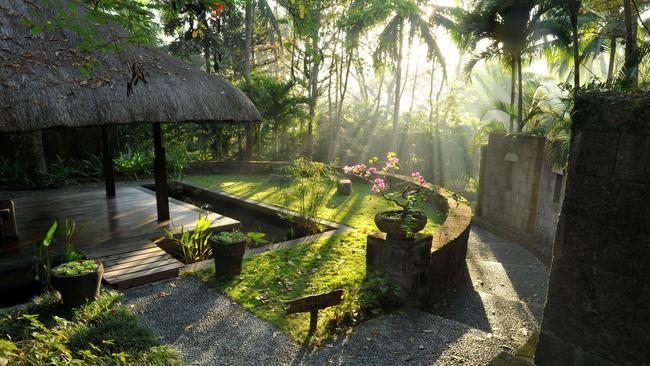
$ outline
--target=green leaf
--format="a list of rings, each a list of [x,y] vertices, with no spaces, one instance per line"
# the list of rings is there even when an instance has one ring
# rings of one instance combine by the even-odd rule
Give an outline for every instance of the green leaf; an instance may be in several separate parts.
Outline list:
[[[54,222],[46,234],[45,238],[43,240],[43,246],[47,247],[51,246],[49,245],[54,242],[54,236],[58,228],[58,221],[55,220]]]
[[[263,239],[266,235],[265,233],[259,232],[249,232],[250,233],[247,233],[248,238],[249,238],[254,241],[258,244],[267,244],[268,242],[267,240]]]

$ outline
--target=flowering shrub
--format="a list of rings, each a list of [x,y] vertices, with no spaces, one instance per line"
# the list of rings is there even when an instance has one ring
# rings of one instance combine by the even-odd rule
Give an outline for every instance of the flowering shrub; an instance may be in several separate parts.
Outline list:
[[[414,181],[413,185],[409,184],[403,189],[391,186],[382,178],[383,174],[390,173],[400,169],[399,163],[399,159],[393,151],[387,154],[386,160],[381,169],[373,166],[366,166],[366,164],[359,164],[352,166],[345,166],[343,169],[346,174],[351,174],[359,177],[368,182],[371,186],[371,190],[387,201],[392,203],[401,208],[398,218],[402,219],[402,228],[409,238],[414,236],[413,228],[415,225],[415,215],[422,212],[426,197],[423,188],[427,182],[420,172],[413,172],[411,175]],[[369,161],[369,165],[377,163],[378,158],[374,158]]]

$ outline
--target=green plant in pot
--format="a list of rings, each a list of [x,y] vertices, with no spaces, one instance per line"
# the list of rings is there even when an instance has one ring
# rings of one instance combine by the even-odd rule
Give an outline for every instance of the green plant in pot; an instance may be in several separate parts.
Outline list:
[[[243,257],[249,240],[253,240],[260,244],[267,243],[263,238],[266,234],[253,232],[246,234],[237,230],[230,232],[220,232],[210,238],[210,244],[212,251],[215,264],[215,276],[218,278],[228,278],[236,276],[240,274],[242,269]]]
[[[103,266],[100,262],[93,260],[78,260],[64,263],[52,269],[51,276],[52,285],[61,295],[64,307],[68,309],[74,308],[99,298],[100,293],[102,276],[104,271]]]
[[[77,230],[74,220],[65,220],[64,225],[59,225],[58,221],[54,222],[47,232],[42,242],[35,246],[37,277],[41,282],[46,292],[53,290],[60,292],[64,308],[69,309],[79,306],[87,302],[95,300],[100,294],[103,267],[101,263],[93,260],[83,260],[84,256],[75,249],[74,242],[74,237]],[[57,234],[63,237],[64,247],[63,253],[56,261],[63,264],[53,267],[54,260],[50,252],[57,241]]]
[[[385,175],[399,169],[399,158],[392,152],[387,154],[387,159],[384,166],[380,169],[362,164],[351,166],[345,166],[343,169],[345,173],[357,176],[371,184],[371,189],[382,198],[398,206],[400,209],[377,213],[375,217],[375,223],[379,230],[387,234],[387,239],[398,240],[412,240],[417,233],[425,228],[427,222],[427,218],[423,211],[424,203],[426,199],[426,181],[419,171],[411,174],[414,183],[399,189],[395,186],[390,185],[383,179]],[[376,163],[376,159],[371,159],[370,164]]]

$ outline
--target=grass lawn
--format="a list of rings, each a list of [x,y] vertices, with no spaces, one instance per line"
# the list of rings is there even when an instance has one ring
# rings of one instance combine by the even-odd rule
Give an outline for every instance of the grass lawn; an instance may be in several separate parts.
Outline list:
[[[45,295],[35,298],[34,304],[20,310],[0,311],[0,364],[17,365],[114,365],[185,365],[175,350],[162,344],[152,331],[121,302],[120,295],[114,291],[105,291],[98,300],[68,312],[62,312],[59,308],[58,297],[54,295]]]
[[[216,282],[213,268],[193,273],[197,277],[211,285],[260,317],[269,321],[288,333],[294,340],[315,345],[347,329],[357,321],[378,314],[381,308],[391,301],[391,286],[384,278],[371,274],[366,277],[365,258],[366,234],[375,230],[374,213],[394,208],[371,193],[369,185],[355,181],[352,195],[347,197],[336,196],[333,188],[327,206],[320,212],[319,217],[348,225],[360,229],[355,231],[338,235],[278,251],[264,253],[245,259],[242,275],[231,280]],[[228,192],[283,207],[284,199],[277,184],[268,182],[267,175],[187,176],[184,181],[196,185]],[[319,325],[316,334],[308,340],[309,313],[285,316],[284,301],[319,293],[328,292],[339,288],[344,289],[344,297],[342,305],[319,312]],[[430,220],[425,231],[431,232],[444,221],[446,215],[429,206],[426,213]]]
[[[374,217],[376,213],[399,208],[383,200],[371,192],[369,184],[358,181],[353,181],[353,187],[351,196],[341,196],[335,195],[336,187],[332,188],[326,205],[319,213],[319,217],[340,223],[360,229],[375,230]],[[188,176],[184,178],[184,182],[208,188],[220,190],[277,206],[287,206],[284,196],[278,183],[269,182],[268,175],[256,175],[222,175],[200,176]],[[446,215],[430,205],[425,211],[429,219],[425,232],[431,232],[444,221]],[[294,209],[299,202],[291,202],[288,208]]]

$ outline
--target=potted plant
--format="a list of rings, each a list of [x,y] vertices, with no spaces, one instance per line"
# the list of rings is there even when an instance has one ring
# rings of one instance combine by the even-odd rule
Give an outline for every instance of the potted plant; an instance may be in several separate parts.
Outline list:
[[[232,277],[240,274],[242,266],[243,258],[246,249],[248,238],[245,234],[239,231],[231,232],[220,232],[210,238],[210,244],[215,264],[215,275],[217,278],[224,277]]]
[[[59,221],[55,220],[40,243],[34,245],[37,278],[47,293],[54,290],[60,291],[64,307],[68,309],[81,305],[86,302],[96,299],[99,295],[103,269],[102,264],[92,260],[84,260],[84,255],[75,249],[74,238],[77,228],[74,220],[65,219],[64,225],[59,225]],[[52,248],[62,235],[64,244],[62,256],[52,256],[50,252]],[[53,268],[57,262],[61,264]]]
[[[375,223],[378,229],[387,234],[387,239],[396,240],[408,240],[413,239],[416,233],[424,229],[428,219],[422,210],[426,199],[424,188],[426,181],[419,171],[412,173],[414,184],[407,184],[402,190],[390,185],[381,177],[394,170],[399,170],[399,160],[395,153],[390,152],[387,156],[387,160],[381,169],[363,164],[351,166],[345,166],[343,169],[345,173],[357,176],[371,184],[371,189],[382,198],[398,206],[401,209],[381,212],[376,214]],[[376,163],[377,158],[370,159],[370,164]]]
[[[64,263],[53,268],[51,272],[51,281],[53,288],[59,291],[62,297],[63,305],[66,309],[70,309],[82,305],[99,297],[103,272],[103,266],[100,262],[93,260],[78,260]]]

